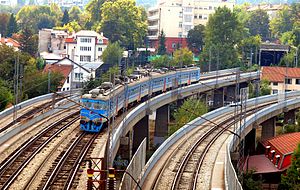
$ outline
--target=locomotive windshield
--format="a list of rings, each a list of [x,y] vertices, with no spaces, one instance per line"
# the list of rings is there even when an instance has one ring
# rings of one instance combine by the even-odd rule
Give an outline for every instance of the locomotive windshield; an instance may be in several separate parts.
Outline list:
[[[102,110],[106,110],[107,108],[107,102],[103,101],[95,100],[82,99],[82,102],[84,106],[91,109]]]

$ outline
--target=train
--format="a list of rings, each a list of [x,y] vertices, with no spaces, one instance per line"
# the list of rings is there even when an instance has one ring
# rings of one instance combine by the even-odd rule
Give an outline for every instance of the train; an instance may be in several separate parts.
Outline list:
[[[82,95],[81,102],[82,106],[80,112],[80,130],[88,132],[95,133],[99,132],[110,122],[111,118],[116,116],[121,112],[133,105],[155,95],[183,86],[192,84],[198,82],[200,79],[200,67],[191,66],[193,67],[180,68],[169,70],[171,69],[160,69],[162,70],[154,69],[151,70],[147,69],[138,69],[132,74],[127,77],[122,76],[116,77],[113,83],[109,82],[104,82],[98,87],[89,91],[89,93]]]

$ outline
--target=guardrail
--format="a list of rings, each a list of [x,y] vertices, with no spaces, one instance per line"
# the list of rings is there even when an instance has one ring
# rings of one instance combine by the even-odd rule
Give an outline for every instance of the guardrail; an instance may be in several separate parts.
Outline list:
[[[18,104],[15,107],[13,106],[4,110],[1,112],[0,113],[0,119],[1,119],[13,113],[15,108],[17,111],[23,108],[31,105],[38,102],[47,100],[51,100],[54,93],[52,93],[43,95],[30,99],[29,99]],[[71,91],[66,91],[62,92],[57,92],[60,94],[66,95],[71,93]],[[77,90],[72,90],[72,94],[77,93],[81,91],[81,89],[75,89]]]
[[[278,103],[261,110],[247,118],[246,119],[246,123],[241,126],[240,127],[242,132],[241,138],[242,137],[243,138],[248,132],[252,130],[253,125],[256,125],[275,116],[280,112],[300,108],[300,99],[298,94],[296,98]],[[226,162],[227,164],[225,168],[225,185],[226,189],[230,190],[233,189],[242,189],[242,187],[239,181],[234,168],[231,162],[230,152],[235,148],[236,144],[236,140],[237,139],[232,136],[230,136],[230,141],[227,146],[227,150],[226,148],[227,153],[226,157],[228,161]],[[299,92],[294,92],[297,93]]]
[[[173,134],[166,140],[164,142],[154,153],[148,161],[143,172],[142,177],[140,181],[141,186],[144,182],[144,181],[156,163],[164,154],[170,147],[187,133],[207,121],[201,118],[196,118],[196,119],[190,122],[181,128]],[[221,116],[222,115],[226,114],[230,114],[234,112],[234,107],[232,107],[226,106],[215,110],[206,114],[205,114],[201,117],[204,117],[210,120]],[[275,95],[261,96],[263,97],[254,98],[247,101],[247,106],[249,107],[254,106],[260,104],[276,101],[278,100],[278,96],[276,93]],[[286,98],[291,98],[296,97],[300,95],[300,91],[296,91],[294,92],[290,92],[286,93]]]
[[[149,110],[155,110],[160,107],[174,101],[178,98],[177,94],[180,94],[181,98],[187,97],[194,94],[211,90],[217,85],[219,87],[235,84],[236,80],[236,76],[229,76],[225,77],[219,78],[218,84],[216,84],[216,80],[212,79],[208,80],[205,82],[199,82],[199,83],[183,87],[164,93],[155,97],[150,100],[140,104],[127,115],[112,134],[113,134],[112,142],[110,146],[110,157],[115,157],[119,146],[119,141],[120,137],[128,132],[138,121],[144,117]],[[248,73],[241,74],[240,79],[241,82],[255,79],[259,78],[259,72],[254,72]],[[175,92],[176,96],[173,96]]]

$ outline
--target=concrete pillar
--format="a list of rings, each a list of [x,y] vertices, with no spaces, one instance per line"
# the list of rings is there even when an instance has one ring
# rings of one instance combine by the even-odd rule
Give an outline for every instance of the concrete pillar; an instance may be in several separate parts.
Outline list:
[[[261,122],[262,130],[261,139],[262,141],[275,136],[275,131],[276,121],[276,117],[272,117],[274,118],[271,118],[267,120],[262,123]]]
[[[120,138],[120,147],[118,151],[118,155],[121,156],[121,159],[125,159],[129,161],[131,160],[132,154],[132,131],[129,131],[126,136]]]
[[[149,138],[150,148],[153,147],[154,143],[155,129],[156,112],[157,111],[153,111],[149,116]]]
[[[134,154],[145,137],[147,138],[147,149],[149,149],[149,116],[147,115],[139,121],[133,128],[133,142],[132,151],[132,155]]]
[[[245,150],[244,154],[246,157],[249,153],[249,155],[253,155],[255,153],[256,147],[256,130],[254,127],[245,137],[245,147],[244,152]]]
[[[295,124],[296,118],[296,113],[295,115],[296,110],[291,110],[284,113],[284,123],[287,124]]]
[[[170,116],[169,105],[167,105],[169,104],[165,105],[156,110],[155,130],[154,137],[154,146],[161,144],[165,139],[165,138],[168,134],[168,125]]]
[[[214,89],[213,96],[213,107],[214,109],[218,108],[223,107],[224,103],[224,88],[220,88],[215,90]]]
[[[236,87],[235,85],[230,85],[232,86],[229,86],[225,88],[224,89],[224,101],[228,103],[233,102],[235,101]]]

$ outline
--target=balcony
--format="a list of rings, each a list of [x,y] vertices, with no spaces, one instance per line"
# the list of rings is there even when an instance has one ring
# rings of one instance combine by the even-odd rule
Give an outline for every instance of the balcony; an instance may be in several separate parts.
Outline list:
[[[151,40],[157,40],[158,38],[158,36],[156,35],[155,35],[148,36],[148,39]]]
[[[152,21],[159,20],[159,14],[156,15],[148,16],[148,21]]]
[[[154,31],[158,31],[158,25],[151,25],[153,26],[148,26],[148,30]]]

